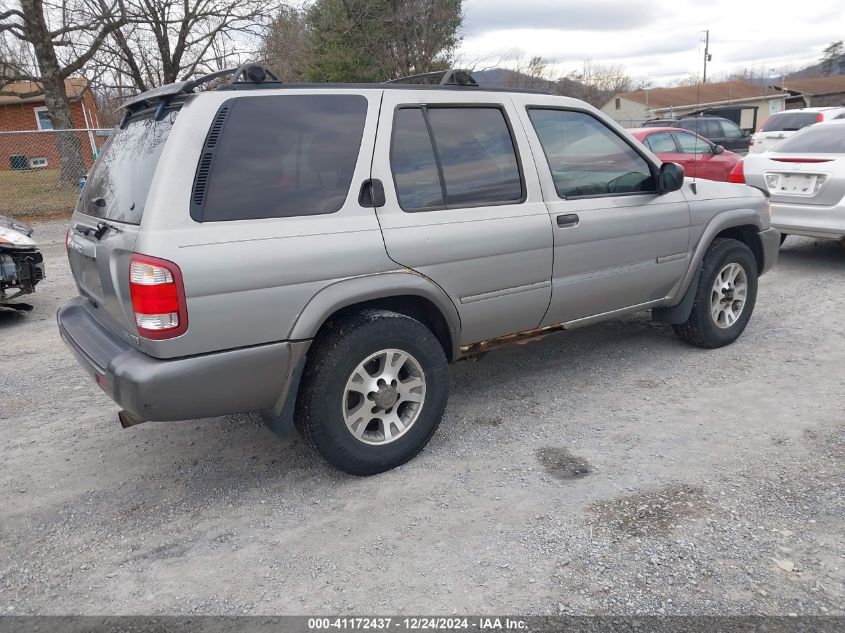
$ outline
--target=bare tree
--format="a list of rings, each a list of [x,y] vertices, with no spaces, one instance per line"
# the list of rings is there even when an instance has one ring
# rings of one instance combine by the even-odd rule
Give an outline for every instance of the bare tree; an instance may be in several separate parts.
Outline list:
[[[279,0],[124,0],[126,4],[127,24],[123,29],[112,31],[98,60],[101,68],[113,75],[112,84],[143,92],[153,87],[239,63],[242,57],[254,52],[267,24],[278,9]],[[103,6],[112,0],[91,0]]]
[[[40,0],[19,0],[18,7],[0,11],[0,31],[6,52],[16,51],[16,55],[5,55],[1,66],[4,84],[14,81],[34,81],[33,92],[37,94],[43,92],[53,128],[57,130],[73,128],[73,124],[65,84],[67,78],[82,71],[98,51],[107,37],[126,22],[122,0],[103,0],[94,5],[85,0],[59,0],[54,4]],[[62,165],[62,179],[67,182],[76,181],[84,169],[80,154],[80,140],[73,134],[59,134],[57,138]]]
[[[261,56],[283,81],[301,81],[307,77],[313,52],[312,38],[307,21],[307,16],[303,11],[290,7],[283,7],[271,23],[261,49]]]

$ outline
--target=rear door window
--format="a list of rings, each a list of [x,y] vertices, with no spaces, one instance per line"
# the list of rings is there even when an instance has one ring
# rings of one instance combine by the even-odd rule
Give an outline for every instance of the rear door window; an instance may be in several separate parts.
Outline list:
[[[508,123],[502,110],[494,106],[451,107],[428,106],[424,108],[402,108],[396,111],[391,151],[391,165],[401,206],[406,211],[415,211],[518,203],[524,199],[521,168]]]
[[[124,128],[117,127],[108,139],[87,180],[77,208],[82,213],[102,219],[131,224],[140,224],[143,214],[148,191],[162,152],[177,115],[177,110],[165,113],[162,119],[157,121],[151,114],[130,120]]]
[[[361,144],[367,111],[367,101],[362,95],[282,95],[234,98],[221,106],[207,139],[197,172],[192,200],[192,217],[199,221],[222,221],[330,214],[340,210],[348,195]]]
[[[655,180],[651,171],[650,163],[629,144],[603,123],[587,113],[553,109],[529,108],[529,115],[542,145],[550,168],[558,195],[563,198],[586,196],[600,196],[652,192],[656,190]]]

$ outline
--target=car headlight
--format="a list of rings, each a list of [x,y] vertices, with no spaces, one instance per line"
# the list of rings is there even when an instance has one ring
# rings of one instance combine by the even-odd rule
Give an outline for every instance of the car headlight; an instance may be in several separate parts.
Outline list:
[[[5,227],[0,226],[0,244],[3,244],[15,246],[34,246],[35,244],[34,240],[18,232]]]

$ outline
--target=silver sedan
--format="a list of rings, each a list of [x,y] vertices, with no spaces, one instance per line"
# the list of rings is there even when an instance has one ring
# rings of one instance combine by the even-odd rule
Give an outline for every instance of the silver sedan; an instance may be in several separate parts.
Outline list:
[[[828,238],[839,238],[845,235],[845,120],[834,120],[807,127],[776,145],[768,152],[751,154],[744,159],[744,176],[747,184],[769,192],[772,206],[772,225],[784,236],[791,234]]]

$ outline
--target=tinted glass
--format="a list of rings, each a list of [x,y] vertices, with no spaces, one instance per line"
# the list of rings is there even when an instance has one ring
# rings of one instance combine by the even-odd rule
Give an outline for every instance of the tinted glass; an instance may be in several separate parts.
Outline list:
[[[646,144],[652,152],[658,154],[677,153],[677,149],[670,133],[666,132],[659,132],[646,137]]]
[[[562,197],[590,195],[603,195],[655,191],[655,183],[649,165],[646,160],[621,138],[601,122],[586,113],[531,108],[529,114],[542,145],[549,164],[558,194]]]
[[[139,225],[142,218],[147,195],[158,161],[176,117],[177,111],[170,111],[160,122],[148,117],[133,120],[124,129],[116,128],[104,146],[102,153],[95,163],[88,178],[77,209],[86,214],[105,219]]]
[[[763,132],[790,131],[796,131],[820,121],[818,112],[784,112],[773,115],[767,119],[760,129]]]
[[[845,124],[834,124],[836,125],[814,126],[805,128],[775,146],[774,152],[799,153],[845,154]]]
[[[421,108],[412,109],[401,109],[396,112],[391,150],[391,165],[395,184],[401,207],[407,211],[412,211],[444,207],[442,190],[433,148]]]
[[[202,221],[214,221],[302,216],[333,213],[341,208],[348,194],[360,147],[367,110],[366,98],[356,95],[282,95],[240,98],[227,102],[231,109],[225,121],[211,169],[202,216]]]
[[[743,134],[740,128],[736,125],[731,122],[727,121],[718,122],[721,126],[724,137],[729,138],[742,138]]]
[[[679,122],[679,127],[692,131],[698,134],[703,134],[706,129],[703,120],[697,119],[688,119]]]
[[[679,132],[675,134],[678,144],[681,149],[681,153],[688,154],[698,154],[709,153],[711,149],[710,145],[707,141],[692,134]]]
[[[445,181],[446,203],[448,207],[515,202],[522,199],[522,184],[514,145],[503,112],[497,108],[450,108],[432,107],[427,111]]]

